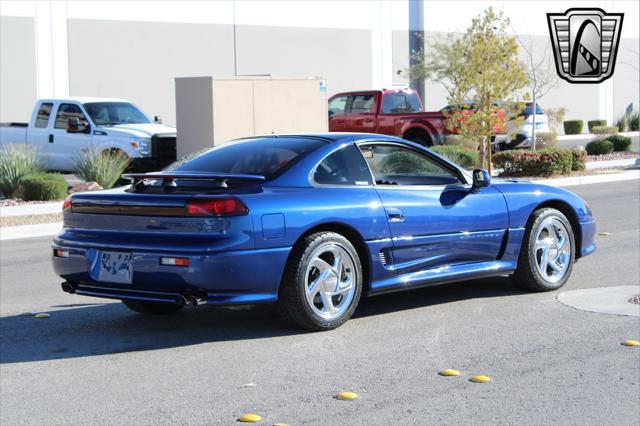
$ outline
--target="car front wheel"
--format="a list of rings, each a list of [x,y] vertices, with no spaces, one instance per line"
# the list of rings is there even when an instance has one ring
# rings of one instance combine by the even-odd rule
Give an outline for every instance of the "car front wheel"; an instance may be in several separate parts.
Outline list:
[[[513,277],[520,285],[535,291],[550,291],[555,290],[563,286],[570,276],[575,258],[575,245],[574,236],[570,222],[560,211],[552,208],[544,208],[534,212],[527,227],[519,256],[517,269]]]
[[[278,303],[283,316],[291,322],[302,328],[315,331],[329,330],[339,327],[351,317],[359,301],[362,288],[362,269],[357,251],[345,237],[333,232],[320,232],[307,237],[294,247],[280,290]]]

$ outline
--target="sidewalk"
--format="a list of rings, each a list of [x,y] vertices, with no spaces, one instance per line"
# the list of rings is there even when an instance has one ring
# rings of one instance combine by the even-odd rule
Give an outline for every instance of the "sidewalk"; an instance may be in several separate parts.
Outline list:
[[[557,135],[558,141],[569,141],[582,140],[586,138],[592,138],[594,139],[600,135],[598,135],[587,133],[580,133],[582,134],[570,135]],[[621,132],[617,134],[628,137],[638,137],[640,134],[640,132],[636,131],[630,132]]]
[[[37,204],[27,204],[15,206],[0,207],[0,217],[22,216],[42,214],[53,214],[62,212],[63,201],[57,201],[55,202]]]

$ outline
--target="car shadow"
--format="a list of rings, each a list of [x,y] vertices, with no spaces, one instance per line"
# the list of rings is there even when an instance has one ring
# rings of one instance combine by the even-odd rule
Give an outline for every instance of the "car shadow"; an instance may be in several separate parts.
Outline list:
[[[225,308],[206,306],[195,309],[186,309],[175,315],[163,316],[147,316],[134,313],[119,303],[106,302],[102,303],[82,303],[56,306],[49,312],[50,318],[36,319],[32,313],[0,318],[0,364],[53,360],[154,350],[215,342],[267,338],[300,334],[304,332],[289,325],[279,318],[272,306]],[[521,294],[506,278],[494,278],[426,288],[362,299],[353,318],[361,318],[474,298],[499,297]]]

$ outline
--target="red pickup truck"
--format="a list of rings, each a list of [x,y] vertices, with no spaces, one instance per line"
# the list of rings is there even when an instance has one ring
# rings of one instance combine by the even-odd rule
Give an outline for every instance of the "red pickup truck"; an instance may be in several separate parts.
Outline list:
[[[445,135],[450,133],[445,126],[446,116],[441,112],[424,112],[422,103],[418,93],[411,89],[405,88],[362,91],[338,93],[329,99],[329,130],[333,132],[353,132],[376,133],[397,136],[427,146],[442,143]]]

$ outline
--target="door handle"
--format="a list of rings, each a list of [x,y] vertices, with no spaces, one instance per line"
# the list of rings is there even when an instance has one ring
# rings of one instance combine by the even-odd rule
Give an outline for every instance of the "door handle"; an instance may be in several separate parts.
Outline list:
[[[48,142],[51,143],[55,142],[54,141],[54,136],[53,134],[49,134]]]
[[[370,123],[374,121],[373,118],[365,118],[363,121],[367,123]]]
[[[344,120],[335,120],[333,121],[337,124],[343,124],[344,122]]]
[[[387,208],[386,210],[389,222],[401,222],[405,220],[405,217],[402,211],[398,209],[394,208]]]

